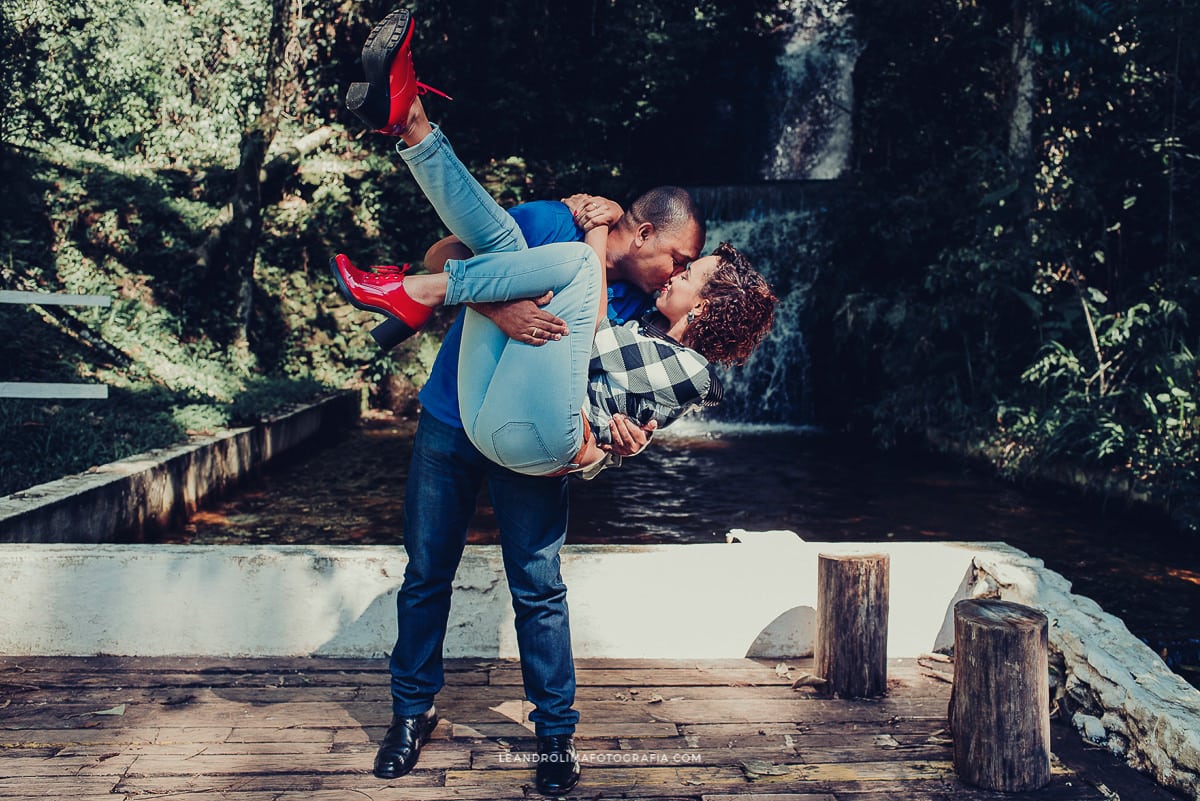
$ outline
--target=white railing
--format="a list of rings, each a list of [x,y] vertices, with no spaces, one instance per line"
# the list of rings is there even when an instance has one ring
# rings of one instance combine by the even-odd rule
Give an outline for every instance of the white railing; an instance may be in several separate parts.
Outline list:
[[[19,382],[0,382],[0,398],[67,399],[106,399],[108,395],[108,386],[99,384]],[[112,302],[110,296],[44,293],[30,291],[0,290],[0,303],[48,305],[109,306]]]

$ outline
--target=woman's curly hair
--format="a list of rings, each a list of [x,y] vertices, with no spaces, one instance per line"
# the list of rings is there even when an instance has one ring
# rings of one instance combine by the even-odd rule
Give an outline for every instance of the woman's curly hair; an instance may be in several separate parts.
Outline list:
[[[694,349],[711,362],[727,365],[742,365],[763,339],[772,325],[777,298],[763,276],[752,268],[747,258],[727,242],[722,242],[713,253],[720,262],[699,295],[706,302],[705,310],[687,327],[681,343]]]

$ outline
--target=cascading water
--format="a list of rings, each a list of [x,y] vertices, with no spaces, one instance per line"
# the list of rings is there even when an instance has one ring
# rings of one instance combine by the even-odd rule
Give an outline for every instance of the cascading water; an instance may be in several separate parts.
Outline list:
[[[776,61],[767,103],[771,113],[770,136],[760,172],[762,182],[751,185],[696,188],[692,190],[709,223],[706,252],[725,240],[744,252],[772,284],[780,300],[772,332],[746,365],[726,372],[726,399],[720,408],[705,415],[705,419],[757,423],[813,424],[811,364],[804,333],[811,314],[811,290],[821,266],[829,262],[824,198],[831,180],[840,177],[849,160],[851,136],[852,74],[861,45],[855,40],[847,0],[790,0],[780,6],[787,20],[780,28],[785,43]]]
[[[817,209],[756,212],[751,219],[709,221],[706,253],[725,240],[749,256],[753,264],[770,282],[780,300],[771,332],[745,365],[724,371],[725,399],[721,406],[705,415],[707,419],[735,420],[740,422],[806,424],[813,422],[809,356],[804,333],[811,288],[820,265],[824,263],[826,247],[820,236],[820,215]]]
[[[851,114],[853,98],[853,69],[862,46],[854,37],[847,0],[791,0],[787,5],[791,18],[785,25],[786,44],[776,61],[776,71],[766,100],[772,110],[771,146],[764,157],[761,177],[766,180],[830,179],[840,177],[848,162],[851,139]]]

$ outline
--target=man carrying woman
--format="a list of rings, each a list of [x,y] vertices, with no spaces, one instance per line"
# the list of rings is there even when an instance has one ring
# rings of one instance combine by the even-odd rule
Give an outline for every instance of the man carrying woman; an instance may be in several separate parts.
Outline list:
[[[704,229],[686,192],[668,187],[650,192],[619,217],[605,203],[583,204],[574,215],[562,204],[529,204],[505,213],[466,171],[442,133],[425,115],[411,61],[412,16],[400,9],[375,27],[362,52],[367,81],[352,87],[346,103],[374,129],[402,138],[397,150],[449,230],[474,256],[448,259],[443,273],[410,276],[394,270],[363,271],[342,255],[331,262],[339,287],[355,305],[386,315],[394,336],[418,330],[441,303],[489,304],[554,294],[540,316],[531,316],[531,303],[465,308],[449,332],[421,397],[424,407],[415,439],[406,497],[404,543],[409,559],[398,601],[398,638],[391,657],[393,720],[376,758],[374,775],[389,779],[409,773],[437,720],[433,699],[443,685],[442,649],[453,581],[479,488],[486,478],[500,528],[500,543],[512,597],[524,684],[538,741],[537,788],[546,795],[566,793],[580,778],[573,737],[578,715],[572,708],[575,688],[565,588],[559,573],[559,550],[566,535],[567,472],[599,468],[616,457],[631,455],[645,443],[645,432],[719,396],[719,383],[709,364],[743,362],[770,326],[775,300],[764,280],[728,245],[700,260]],[[640,322],[639,296],[661,287],[651,321]],[[514,328],[500,308],[544,323]]]

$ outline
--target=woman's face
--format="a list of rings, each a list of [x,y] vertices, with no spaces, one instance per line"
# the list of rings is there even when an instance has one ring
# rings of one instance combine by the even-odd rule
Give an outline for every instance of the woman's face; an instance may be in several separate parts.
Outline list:
[[[685,318],[690,310],[700,314],[700,293],[720,264],[717,256],[706,256],[691,262],[686,269],[672,277],[664,287],[656,301],[656,307],[672,325]]]

